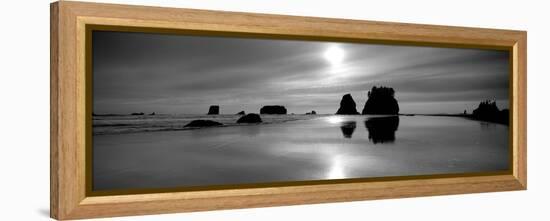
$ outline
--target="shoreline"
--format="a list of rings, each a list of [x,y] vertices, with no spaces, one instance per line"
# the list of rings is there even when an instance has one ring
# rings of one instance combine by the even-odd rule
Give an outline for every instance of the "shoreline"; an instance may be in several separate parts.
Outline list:
[[[285,116],[300,116],[304,117],[306,116],[309,118],[291,118],[272,121],[266,121],[259,123],[227,123],[218,126],[198,127],[184,127],[185,123],[180,126],[163,128],[148,127],[139,128],[139,125],[122,123],[108,124],[92,125],[93,136],[129,134],[140,133],[160,132],[177,131],[199,130],[245,126],[256,126],[263,125],[278,124],[295,121],[313,120],[324,117],[345,116],[363,116],[367,118],[376,117],[390,117],[394,116],[409,117],[419,116],[436,117],[458,117],[474,121],[493,123],[501,125],[510,126],[507,124],[502,122],[486,120],[476,118],[471,115],[457,114],[408,114],[386,115],[346,115],[328,114],[308,115],[304,114],[296,115],[274,115],[278,117]],[[126,127],[123,129],[130,129],[130,130],[111,132],[94,132],[94,128],[115,128],[118,127]],[[192,118],[194,119],[204,119],[204,117]],[[224,115],[226,116],[233,116],[235,115]],[[137,130],[131,130],[132,128]],[[225,116],[223,115],[217,115],[220,116]]]
[[[484,122],[493,123],[509,126],[509,123],[496,120],[484,119],[482,119],[474,117],[474,115],[470,114],[398,114],[401,116],[433,116],[452,117],[460,117],[471,120]]]
[[[225,124],[217,126],[199,127],[183,127],[185,126],[170,128],[165,128],[148,130],[132,131],[128,131],[109,133],[100,133],[102,132],[97,133],[93,132],[93,135],[112,135],[127,134],[142,133],[157,132],[178,131],[199,130],[219,128],[237,127],[244,126],[255,126],[262,125],[277,124],[295,121],[308,120],[316,119],[322,117],[327,117],[332,115],[325,114],[313,115],[309,115],[303,114],[303,116],[307,116],[311,118],[306,119],[292,118],[286,119],[279,121],[266,121],[259,123],[235,123]],[[94,128],[109,127],[126,126],[130,127],[134,125],[130,124],[117,124],[107,125],[92,125],[92,130]],[[292,116],[294,115],[278,115],[276,116]],[[228,116],[234,116],[232,115],[225,115]],[[217,116],[223,116],[222,114]],[[202,118],[196,118],[199,119],[204,119]]]

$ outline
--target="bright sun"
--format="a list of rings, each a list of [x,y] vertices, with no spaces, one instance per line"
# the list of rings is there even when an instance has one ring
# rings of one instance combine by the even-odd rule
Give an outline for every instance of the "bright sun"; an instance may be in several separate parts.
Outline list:
[[[345,54],[344,50],[337,46],[331,46],[325,51],[324,56],[324,57],[331,65],[335,66],[339,65],[343,62],[345,55]]]

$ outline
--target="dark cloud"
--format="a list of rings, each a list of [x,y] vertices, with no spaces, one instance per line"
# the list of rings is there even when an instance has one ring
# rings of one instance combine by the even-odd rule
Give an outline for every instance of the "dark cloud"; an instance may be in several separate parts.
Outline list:
[[[222,112],[233,113],[238,111],[257,112],[262,105],[279,104],[287,106],[289,112],[302,113],[312,110],[322,113],[334,113],[342,95],[351,92],[360,109],[366,100],[366,92],[374,85],[384,85],[394,87],[403,113],[454,113],[473,108],[478,101],[485,99],[497,99],[501,107],[508,105],[508,88],[509,56],[507,51],[382,45],[304,41],[187,36],[135,33],[105,32],[93,32],[93,67],[94,111],[100,113],[125,113],[141,111],[154,111],[160,113],[204,113],[211,104],[222,105]],[[340,65],[332,65],[322,56],[327,49],[335,46],[341,48],[346,56]]]

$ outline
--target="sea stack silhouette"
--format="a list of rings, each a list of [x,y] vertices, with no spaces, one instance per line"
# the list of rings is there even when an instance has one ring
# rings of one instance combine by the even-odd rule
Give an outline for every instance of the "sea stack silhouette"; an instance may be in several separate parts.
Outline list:
[[[397,101],[394,96],[395,92],[393,88],[389,87],[378,87],[374,86],[368,93],[368,98],[362,111],[362,114],[368,114],[377,115],[375,114],[384,115],[395,115],[399,113],[399,106]]]
[[[287,110],[284,106],[278,105],[271,105],[267,106],[263,106],[260,110],[260,114],[287,114]]]
[[[213,105],[209,107],[208,115],[218,115],[219,113],[219,106],[217,105]]]
[[[342,98],[340,104],[340,106],[336,113],[338,115],[355,115],[359,114],[356,108],[356,104],[351,95],[352,94],[345,94]]]

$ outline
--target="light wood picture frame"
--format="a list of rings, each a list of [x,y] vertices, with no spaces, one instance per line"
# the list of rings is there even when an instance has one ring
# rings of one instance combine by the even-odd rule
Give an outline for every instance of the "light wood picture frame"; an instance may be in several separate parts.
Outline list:
[[[50,167],[50,213],[52,218],[63,220],[68,219],[154,214],[240,208],[396,198],[502,191],[525,190],[527,186],[527,135],[526,131],[527,85],[527,31],[488,29],[322,18],[184,9],[59,1],[52,3],[50,9],[51,30],[50,37],[51,52]],[[89,27],[118,27],[117,30],[134,30],[174,33],[210,34],[288,39],[315,39],[340,42],[363,42],[396,45],[434,46],[508,50],[510,54],[510,112],[509,141],[511,170],[501,173],[402,177],[328,181],[324,182],[279,183],[271,185],[246,185],[217,188],[173,189],[149,192],[119,192],[120,194],[95,194],[90,192],[91,168],[91,105],[91,75],[88,70],[92,52],[87,41],[90,37]]]

